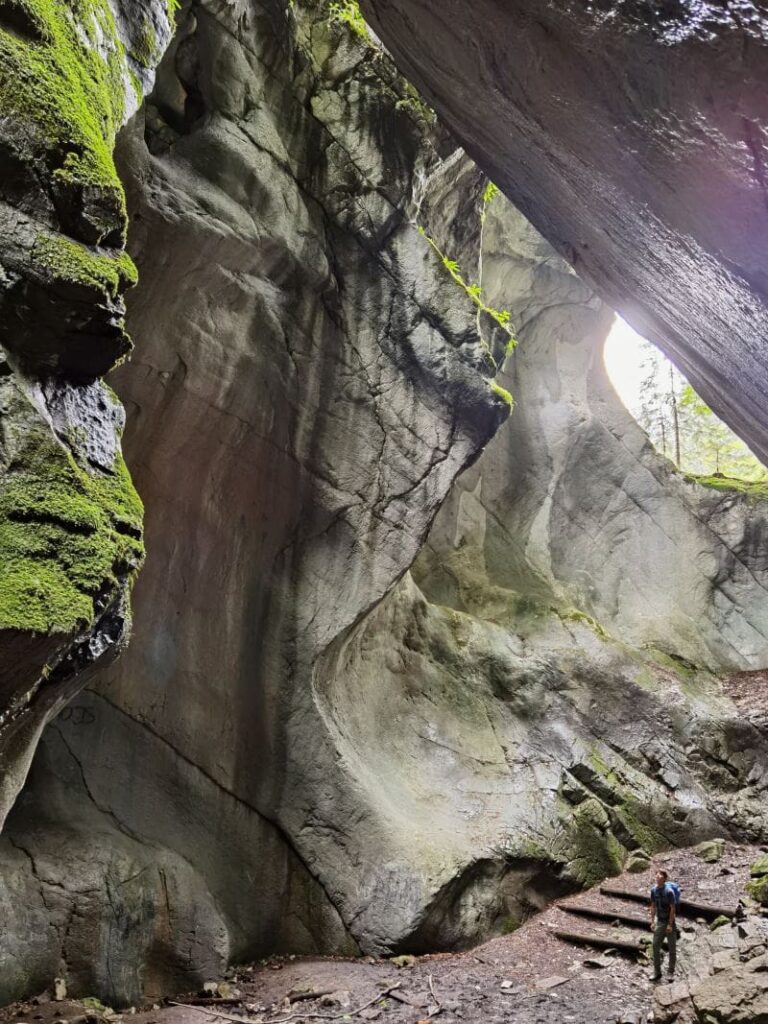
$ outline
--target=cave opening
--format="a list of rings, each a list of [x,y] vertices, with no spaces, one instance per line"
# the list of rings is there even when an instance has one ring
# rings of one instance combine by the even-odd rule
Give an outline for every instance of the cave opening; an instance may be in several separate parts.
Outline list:
[[[733,481],[751,485],[768,485],[768,470],[745,443],[710,409],[681,372],[662,351],[635,331],[627,322],[617,315],[606,338],[603,351],[605,368],[614,389],[625,407],[642,428],[658,452],[672,462],[678,470],[703,482]]]

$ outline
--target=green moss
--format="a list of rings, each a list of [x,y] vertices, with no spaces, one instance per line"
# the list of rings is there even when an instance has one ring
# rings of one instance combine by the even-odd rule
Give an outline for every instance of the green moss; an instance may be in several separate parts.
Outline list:
[[[110,1009],[97,998],[95,997],[86,997],[80,1001],[83,1006],[88,1009],[100,1012],[104,1012]]]
[[[758,858],[750,867],[750,874],[752,878],[759,878],[768,875],[768,853]]]
[[[490,385],[492,392],[500,398],[508,407],[510,411],[513,409],[514,405],[513,397],[510,392],[499,385],[496,380],[491,380]]]
[[[37,140],[59,161],[52,176],[60,185],[97,186],[112,196],[116,211],[125,218],[124,196],[112,156],[115,138],[123,119],[125,50],[118,36],[113,14],[107,0],[3,0],[17,15],[26,19],[35,41],[0,28],[0,112],[4,117],[22,122],[25,133],[35,127]]]
[[[747,893],[763,905],[768,906],[768,875],[763,877],[751,880],[747,883],[746,888]]]
[[[605,641],[610,640],[610,635],[595,618],[584,612],[575,608],[571,608],[563,610],[554,609],[562,621],[568,621],[575,622],[586,625]]]
[[[612,809],[612,814],[616,817],[623,827],[635,840],[638,846],[651,855],[668,848],[669,844],[665,838],[638,816],[644,812],[639,802],[628,797],[623,802]]]
[[[130,52],[130,56],[143,68],[147,69],[153,66],[154,59],[157,46],[157,38],[155,30],[149,19],[145,18],[143,24],[141,35]]]
[[[652,645],[647,644],[642,647],[656,663],[663,668],[673,671],[679,676],[685,679],[690,679],[696,676],[698,670],[695,665],[679,656],[671,655]]]
[[[347,25],[354,34],[365,41],[370,40],[368,28],[362,15],[357,0],[336,0],[329,5],[329,19]]]
[[[523,922],[517,915],[509,915],[501,921],[501,934],[510,934],[518,930],[521,926]]]
[[[594,885],[606,878],[620,874],[627,854],[625,849],[610,831],[605,831],[591,822],[587,816],[579,814],[580,808],[576,810],[574,826],[569,837],[567,858],[569,874],[577,881],[587,887]]]
[[[727,477],[722,475],[702,476],[691,474],[685,474],[686,479],[706,487],[721,491],[742,493],[757,499],[768,499],[768,480],[756,481],[749,481],[741,479]]]
[[[32,253],[33,262],[51,272],[53,278],[78,283],[98,290],[113,300],[128,287],[136,284],[138,277],[136,268],[130,256],[124,251],[112,256],[101,255],[88,247],[61,235],[38,235]]]
[[[18,394],[8,415],[8,423],[22,426],[13,428],[13,455],[0,484],[0,629],[20,629],[38,632],[75,632],[93,622],[95,596],[116,583],[118,574],[129,574],[137,569],[144,554],[141,536],[143,509],[122,458],[118,457],[112,474],[93,474],[80,467],[69,452],[40,421],[30,416]]]

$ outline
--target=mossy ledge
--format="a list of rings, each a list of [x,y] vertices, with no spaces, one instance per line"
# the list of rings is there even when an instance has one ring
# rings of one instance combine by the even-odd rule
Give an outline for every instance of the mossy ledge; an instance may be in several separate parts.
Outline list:
[[[5,117],[21,121],[25,128],[35,128],[50,150],[57,150],[61,158],[52,176],[60,182],[111,190],[124,219],[125,207],[123,190],[114,165],[113,152],[116,134],[122,123],[125,111],[125,49],[120,39],[108,0],[1,0],[0,10],[13,14],[28,26],[26,37],[0,27],[0,112]]]
[[[18,386],[9,379],[2,383],[0,409],[8,426],[10,459],[0,480],[0,629],[72,634],[90,626],[98,613],[97,602],[132,578],[143,560],[142,524],[143,508],[121,456],[117,456],[111,473],[93,472],[78,465],[68,448],[58,440]]]
[[[135,285],[138,279],[138,272],[128,252],[120,251],[111,256],[95,252],[86,246],[60,235],[41,235],[37,239],[32,252],[33,261],[51,273],[53,279],[92,287],[114,299],[128,287]]]

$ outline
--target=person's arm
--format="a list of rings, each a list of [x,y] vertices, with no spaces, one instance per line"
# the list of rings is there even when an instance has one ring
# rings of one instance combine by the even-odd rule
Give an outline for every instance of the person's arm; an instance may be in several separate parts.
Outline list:
[[[673,900],[670,906],[670,912],[668,920],[668,925],[666,930],[667,934],[672,934],[673,929],[675,928],[676,912],[676,905]]]

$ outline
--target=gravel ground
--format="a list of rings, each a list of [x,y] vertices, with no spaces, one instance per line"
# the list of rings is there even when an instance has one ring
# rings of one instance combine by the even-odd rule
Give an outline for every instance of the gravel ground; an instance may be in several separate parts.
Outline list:
[[[636,939],[647,932],[640,928],[620,928],[568,914],[555,904],[532,918],[516,931],[465,953],[422,956],[400,968],[389,960],[325,958],[279,958],[231,969],[229,981],[243,1005],[207,1007],[157,1006],[122,1014],[123,1024],[221,1024],[222,1019],[299,1023],[319,1020],[378,1021],[382,1024],[409,1024],[437,1018],[439,1024],[470,1022],[537,1024],[593,1024],[643,1021],[651,1007],[653,990],[648,962],[623,955],[607,954],[561,941],[552,932],[556,927]],[[729,843],[719,863],[706,865],[690,851],[674,851],[656,858],[682,886],[684,899],[736,907],[749,875],[749,866],[761,850]],[[17,1004],[0,1010],[0,1024],[75,1024],[98,1024],[106,1018],[91,1011],[90,1022],[83,1020],[84,1008],[81,1002],[47,1002]],[[568,899],[596,908],[620,910],[643,917],[645,906],[604,896],[596,889]],[[678,947],[682,977],[697,940],[707,924],[681,919],[682,934]],[[610,882],[643,894],[649,890],[653,871],[616,878]],[[325,997],[296,1001],[296,993],[329,993]],[[177,1003],[196,997],[197,993],[178,996]]]

